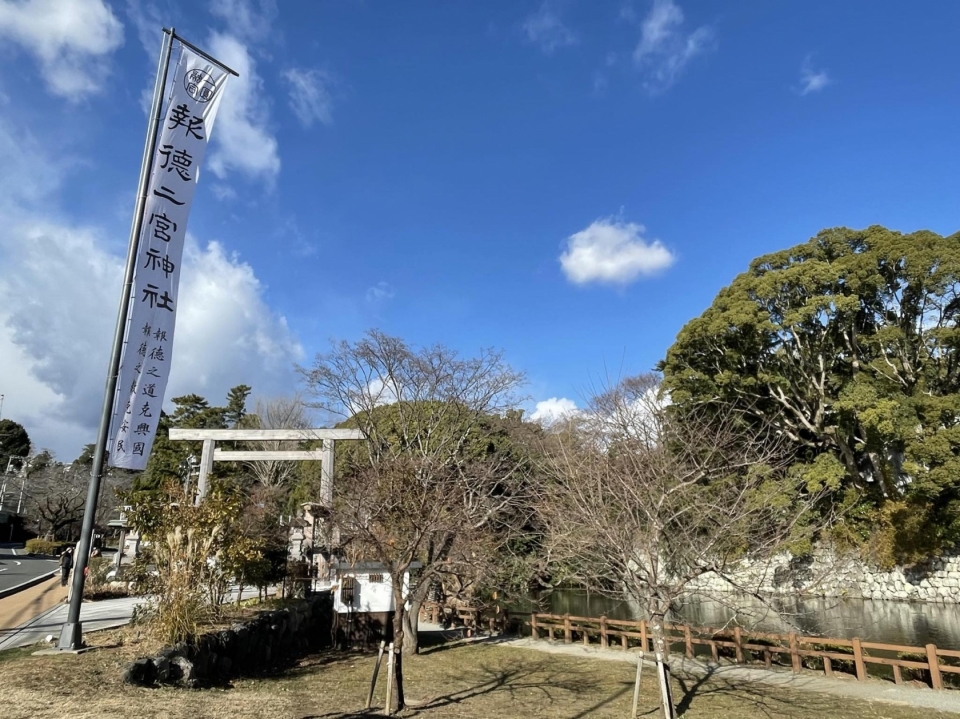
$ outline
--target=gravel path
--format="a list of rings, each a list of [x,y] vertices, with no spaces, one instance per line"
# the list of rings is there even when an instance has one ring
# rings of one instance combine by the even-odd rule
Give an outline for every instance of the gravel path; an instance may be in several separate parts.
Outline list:
[[[714,679],[756,682],[798,690],[865,700],[875,701],[960,714],[960,691],[954,690],[935,691],[931,689],[900,686],[877,679],[871,679],[864,682],[841,679],[829,679],[811,674],[794,674],[789,671],[775,671],[734,666],[707,664],[674,654],[671,658],[671,666],[675,672],[698,676],[709,676]],[[576,644],[566,644],[524,638],[503,642],[504,645],[550,653],[632,663],[636,663],[637,653]]]

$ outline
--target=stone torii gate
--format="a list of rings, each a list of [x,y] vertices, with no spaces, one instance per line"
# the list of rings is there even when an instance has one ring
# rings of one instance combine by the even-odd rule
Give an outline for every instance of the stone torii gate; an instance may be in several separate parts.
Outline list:
[[[362,440],[366,438],[362,431],[354,429],[185,429],[171,428],[168,433],[171,441],[203,441],[199,468],[198,489],[195,504],[199,505],[208,490],[209,477],[215,461],[288,461],[321,460],[321,491],[320,504],[328,508],[332,506],[333,493],[334,453],[335,442],[341,440]],[[218,441],[303,441],[322,440],[322,448],[317,450],[242,450],[238,451],[217,449],[214,444]]]

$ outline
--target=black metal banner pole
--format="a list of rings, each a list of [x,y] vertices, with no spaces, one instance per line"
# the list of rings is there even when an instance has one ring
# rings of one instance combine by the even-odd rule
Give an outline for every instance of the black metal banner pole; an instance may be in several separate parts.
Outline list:
[[[163,29],[164,34],[142,162],[137,196],[131,231],[123,286],[108,370],[103,404],[83,518],[80,541],[74,560],[74,571],[67,622],[62,626],[58,646],[62,650],[74,650],[82,647],[82,628],[80,620],[80,610],[100,487],[106,456],[106,451],[125,335],[131,290],[133,283],[145,205],[155,149],[158,127],[162,119],[163,92],[165,88],[174,33],[173,29]]]

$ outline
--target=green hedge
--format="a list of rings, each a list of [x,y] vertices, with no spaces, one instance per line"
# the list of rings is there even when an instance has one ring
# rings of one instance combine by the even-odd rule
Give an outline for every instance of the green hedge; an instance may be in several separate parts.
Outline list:
[[[50,541],[37,538],[26,541],[25,548],[28,554],[32,554],[54,556],[59,555],[66,548],[73,545],[68,542]]]

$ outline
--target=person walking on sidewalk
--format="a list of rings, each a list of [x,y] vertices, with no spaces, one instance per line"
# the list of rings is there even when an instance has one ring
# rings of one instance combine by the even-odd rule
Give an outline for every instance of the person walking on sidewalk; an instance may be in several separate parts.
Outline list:
[[[67,586],[69,575],[73,565],[72,552],[72,548],[68,547],[61,555],[60,559],[61,577],[61,586]]]

